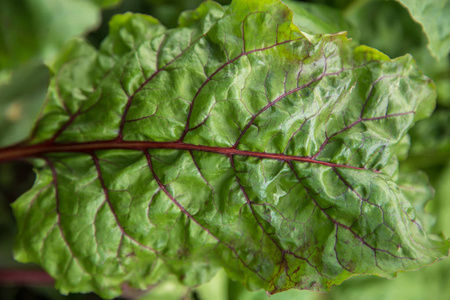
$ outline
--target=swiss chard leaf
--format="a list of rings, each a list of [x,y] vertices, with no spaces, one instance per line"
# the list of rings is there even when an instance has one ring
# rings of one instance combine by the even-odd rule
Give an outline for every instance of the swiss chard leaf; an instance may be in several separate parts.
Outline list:
[[[207,281],[220,268],[252,289],[264,289],[273,293],[295,288],[323,291],[358,273],[392,277],[400,270],[413,270],[447,256],[448,242],[430,238],[417,217],[413,206],[396,182],[396,148],[414,122],[429,115],[434,107],[435,87],[418,69],[410,55],[391,60],[382,53],[364,46],[353,48],[344,34],[325,34],[306,37],[292,22],[292,12],[280,1],[236,0],[226,9],[209,0],[196,10],[182,13],[179,28],[168,30],[151,17],[137,14],[118,15],[111,22],[109,35],[98,51],[81,40],[72,42],[51,66],[53,75],[45,104],[30,140],[14,153],[34,155],[38,178],[33,188],[16,201],[14,209],[19,228],[14,256],[20,261],[38,263],[56,279],[57,286],[63,293],[94,291],[105,297],[119,296],[123,283],[143,289],[168,272],[174,274],[185,284],[194,285]],[[0,153],[0,161],[12,153],[7,150]]]

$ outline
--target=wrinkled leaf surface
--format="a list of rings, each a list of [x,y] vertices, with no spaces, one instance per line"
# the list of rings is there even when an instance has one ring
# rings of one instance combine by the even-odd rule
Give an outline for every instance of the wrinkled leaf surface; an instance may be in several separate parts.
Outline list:
[[[429,238],[406,195],[396,183],[397,161],[396,148],[414,122],[429,115],[434,107],[435,87],[418,69],[410,55],[391,60],[385,55],[364,45],[353,49],[344,33],[305,37],[292,22],[292,13],[283,3],[273,0],[236,0],[226,9],[210,1],[180,17],[180,27],[169,31],[152,17],[135,14],[118,15],[111,21],[110,34],[98,51],[82,40],[70,43],[51,67],[54,73],[46,100],[30,142],[44,154],[35,161],[38,178],[33,188],[13,205],[19,226],[15,255],[19,261],[40,263],[57,281],[57,286],[63,293],[95,291],[104,297],[118,296],[123,283],[143,289],[168,273],[175,274],[185,285],[196,285],[208,280],[222,267],[232,279],[241,281],[251,289],[263,289],[274,293],[294,288],[316,290],[325,290],[356,274],[373,274],[392,278],[398,271],[417,269],[447,255],[448,243]]]

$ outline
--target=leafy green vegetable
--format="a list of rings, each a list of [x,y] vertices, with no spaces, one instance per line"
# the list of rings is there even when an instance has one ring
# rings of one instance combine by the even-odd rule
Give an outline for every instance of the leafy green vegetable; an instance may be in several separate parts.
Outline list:
[[[423,26],[424,30],[428,37],[429,41],[429,47],[436,57],[440,59],[446,58],[450,51],[450,0],[397,0],[401,3],[409,10],[413,18]]]
[[[222,267],[232,279],[241,281],[250,289],[263,289],[275,293],[293,288],[325,290],[356,274],[373,274],[392,278],[398,271],[413,270],[447,256],[448,242],[427,234],[404,190],[397,182],[397,152],[408,130],[416,121],[428,116],[434,108],[435,86],[418,70],[410,55],[391,60],[386,55],[366,46],[354,48],[344,34],[304,35],[292,22],[292,13],[283,3],[273,0],[236,0],[226,9],[208,0],[196,10],[181,14],[179,28],[168,30],[152,17],[136,14],[117,15],[110,23],[110,34],[98,51],[82,40],[72,41],[49,67],[53,74],[48,95],[31,139],[21,147],[0,151],[0,161],[20,156],[34,156],[38,177],[34,187],[13,205],[19,229],[14,256],[20,261],[39,263],[55,280],[62,293],[94,291],[104,297],[120,296],[123,284],[143,289],[159,280],[164,274],[174,274],[186,285],[197,285],[208,280]]]

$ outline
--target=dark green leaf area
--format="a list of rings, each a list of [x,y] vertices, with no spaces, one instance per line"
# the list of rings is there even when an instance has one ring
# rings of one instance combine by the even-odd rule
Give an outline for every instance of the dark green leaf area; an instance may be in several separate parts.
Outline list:
[[[374,274],[392,278],[399,270],[413,270],[447,256],[448,242],[429,239],[413,207],[393,177],[379,170],[396,169],[396,147],[416,120],[427,117],[434,107],[434,88],[408,55],[391,61],[382,53],[367,47],[352,48],[344,34],[306,36],[291,22],[292,13],[282,2],[274,1],[234,1],[226,10],[214,2],[205,2],[197,10],[181,14],[179,28],[167,30],[152,17],[128,14],[117,16],[111,21],[111,32],[98,51],[81,41],[72,42],[52,65],[53,76],[47,97],[31,141],[35,146],[62,153],[45,153],[42,159],[36,161],[39,177],[34,187],[13,205],[20,229],[15,254],[19,261],[40,263],[57,281],[57,285],[64,293],[94,291],[105,297],[117,296],[123,283],[144,289],[166,273],[172,273],[189,286],[208,281],[218,269],[223,267],[231,278],[242,282],[251,289],[264,289],[274,294],[291,288],[325,290],[356,274]]]

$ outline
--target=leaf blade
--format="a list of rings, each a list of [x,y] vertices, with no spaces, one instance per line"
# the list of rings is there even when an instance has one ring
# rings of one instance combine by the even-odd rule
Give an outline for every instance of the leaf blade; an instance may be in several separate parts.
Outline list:
[[[414,209],[393,179],[379,170],[391,165],[398,144],[415,121],[429,115],[434,105],[435,92],[432,84],[418,69],[410,57],[379,61],[375,51],[365,48],[353,49],[344,35],[336,34],[305,38],[291,22],[292,14],[280,1],[235,1],[225,12],[209,1],[199,8],[199,20],[184,27],[168,31],[152,19],[137,14],[116,18],[121,25],[98,52],[82,42],[73,42],[61,60],[61,67],[52,81],[47,101],[31,142],[44,156],[46,166],[40,166],[53,195],[43,194],[41,181],[14,206],[20,224],[17,259],[41,263],[63,291],[95,291],[105,297],[118,296],[122,283],[128,283],[143,288],[166,272],[176,274],[185,284],[196,285],[209,279],[220,267],[224,267],[231,278],[239,279],[252,289],[264,288],[272,294],[292,288],[325,290],[353,275],[370,273],[392,278],[398,270],[410,270],[433,262],[448,254],[448,242],[430,240],[414,214]],[[52,225],[51,230],[44,228],[36,235],[26,214],[29,204],[33,214]],[[61,252],[48,252],[41,237],[47,234],[56,235],[50,244]],[[49,209],[49,216],[39,214],[40,202]],[[44,254],[53,256],[52,264],[40,258]],[[122,46],[114,47],[122,37]],[[35,242],[24,245],[33,236]]]

